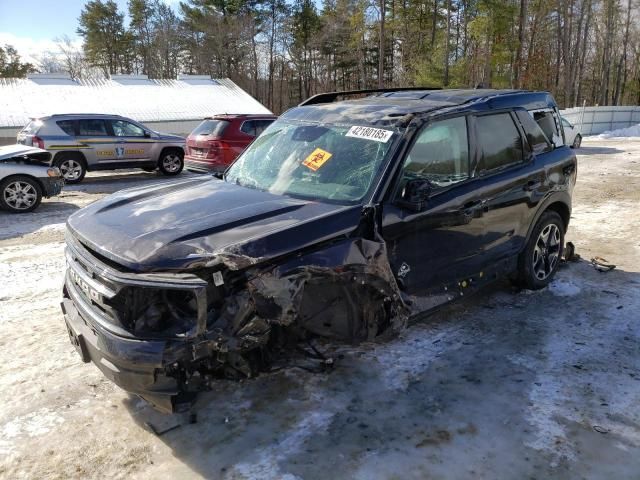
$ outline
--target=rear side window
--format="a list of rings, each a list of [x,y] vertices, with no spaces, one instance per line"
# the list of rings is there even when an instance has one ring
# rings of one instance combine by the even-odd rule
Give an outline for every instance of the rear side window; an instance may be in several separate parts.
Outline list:
[[[257,136],[256,131],[256,123],[258,122],[251,120],[247,121],[245,121],[241,126],[240,130],[245,133],[252,136]]]
[[[63,130],[67,135],[74,136],[75,134],[75,122],[72,120],[62,120],[56,122],[57,126]]]
[[[486,174],[523,161],[523,150],[522,139],[518,130],[509,113],[496,114],[480,116],[476,118],[476,127],[480,157],[479,164],[479,174]]]
[[[423,178],[436,187],[445,187],[466,180],[469,176],[469,152],[466,117],[458,117],[434,122],[423,129],[419,134],[405,161],[404,167],[404,178],[408,180],[412,178]]]
[[[531,147],[532,151],[536,154],[544,153],[552,150],[551,143],[537,123],[534,121],[532,115],[525,111],[517,111],[516,114],[522,126],[527,138],[528,142]]]
[[[559,131],[559,126],[556,121],[554,111],[548,110],[546,111],[536,111],[532,112],[533,118],[543,131],[547,137],[549,139],[557,146],[562,145],[562,137]]]
[[[86,119],[78,121],[79,125],[79,135],[84,136],[106,136],[108,135],[105,121],[101,119]]]
[[[203,121],[192,131],[191,135],[194,136],[199,135],[214,136],[218,137],[221,136],[225,129],[229,124],[229,122],[224,120],[207,119]]]

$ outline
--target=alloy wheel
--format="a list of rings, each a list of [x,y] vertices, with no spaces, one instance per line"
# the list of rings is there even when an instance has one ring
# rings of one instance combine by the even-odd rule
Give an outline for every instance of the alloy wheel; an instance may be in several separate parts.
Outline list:
[[[560,241],[561,237],[560,230],[556,224],[551,223],[542,230],[536,242],[533,252],[533,270],[534,274],[538,280],[544,280],[552,274],[559,260],[561,245]]]
[[[38,198],[38,194],[34,186],[27,182],[23,181],[16,181],[8,184],[5,188],[3,193],[4,199],[7,205],[16,210],[27,210],[35,204]]]
[[[81,164],[77,161],[72,159],[68,159],[62,161],[59,166],[61,172],[65,180],[72,181],[76,180],[81,177],[82,172],[82,168]]]
[[[166,172],[171,173],[175,173],[180,169],[181,165],[181,158],[176,154],[169,154],[164,157],[163,162],[163,167]]]

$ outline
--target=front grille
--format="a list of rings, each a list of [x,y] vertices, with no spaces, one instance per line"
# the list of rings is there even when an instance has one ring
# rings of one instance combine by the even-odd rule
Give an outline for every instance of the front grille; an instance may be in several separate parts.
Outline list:
[[[207,282],[192,275],[172,275],[170,281],[167,275],[157,274],[136,274],[113,268],[111,260],[107,266],[103,256],[96,255],[69,234],[67,238],[66,258],[68,267],[66,281],[73,301],[75,296],[102,325],[120,334],[124,332],[136,337],[191,337],[206,327],[206,298]]]

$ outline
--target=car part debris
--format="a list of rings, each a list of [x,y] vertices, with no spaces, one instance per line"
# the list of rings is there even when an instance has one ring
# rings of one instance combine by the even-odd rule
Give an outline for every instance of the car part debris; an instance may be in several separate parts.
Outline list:
[[[616,268],[616,265],[609,262],[605,259],[597,256],[591,259],[591,264],[597,271],[602,272],[607,272],[612,270]]]
[[[595,425],[592,427],[594,431],[595,431],[602,434],[608,434],[609,432],[609,430],[604,427],[597,425]]]
[[[580,256],[579,254],[575,253],[575,245],[571,242],[566,242],[563,253],[563,260],[566,262],[575,262],[579,261],[581,257]]]
[[[181,424],[177,424],[167,428],[161,430],[159,429],[150,422],[145,422],[144,425],[153,433],[157,436],[159,437],[169,432],[179,428],[181,427]]]

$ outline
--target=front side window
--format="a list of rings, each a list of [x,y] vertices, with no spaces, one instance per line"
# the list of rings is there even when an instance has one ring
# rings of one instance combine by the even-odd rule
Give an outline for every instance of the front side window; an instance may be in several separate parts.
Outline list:
[[[112,120],[111,123],[113,131],[115,136],[126,137],[144,137],[145,133],[144,129],[130,122],[125,121],[121,120]]]
[[[227,171],[226,181],[272,193],[338,203],[358,203],[371,188],[398,135],[397,130],[358,126],[326,125],[282,119],[272,123],[257,140],[253,142]]]
[[[478,169],[480,174],[484,174],[492,172],[523,161],[523,148],[522,139],[518,130],[509,112],[499,114],[484,115],[476,118],[476,129],[480,156]]]
[[[79,120],[79,135],[84,136],[106,136],[108,135],[105,121],[101,119],[87,119],[83,120]]]
[[[403,174],[404,180],[419,178],[427,180],[434,188],[442,188],[469,179],[469,154],[467,124],[465,116],[433,122],[422,130],[406,158],[403,168]]]

